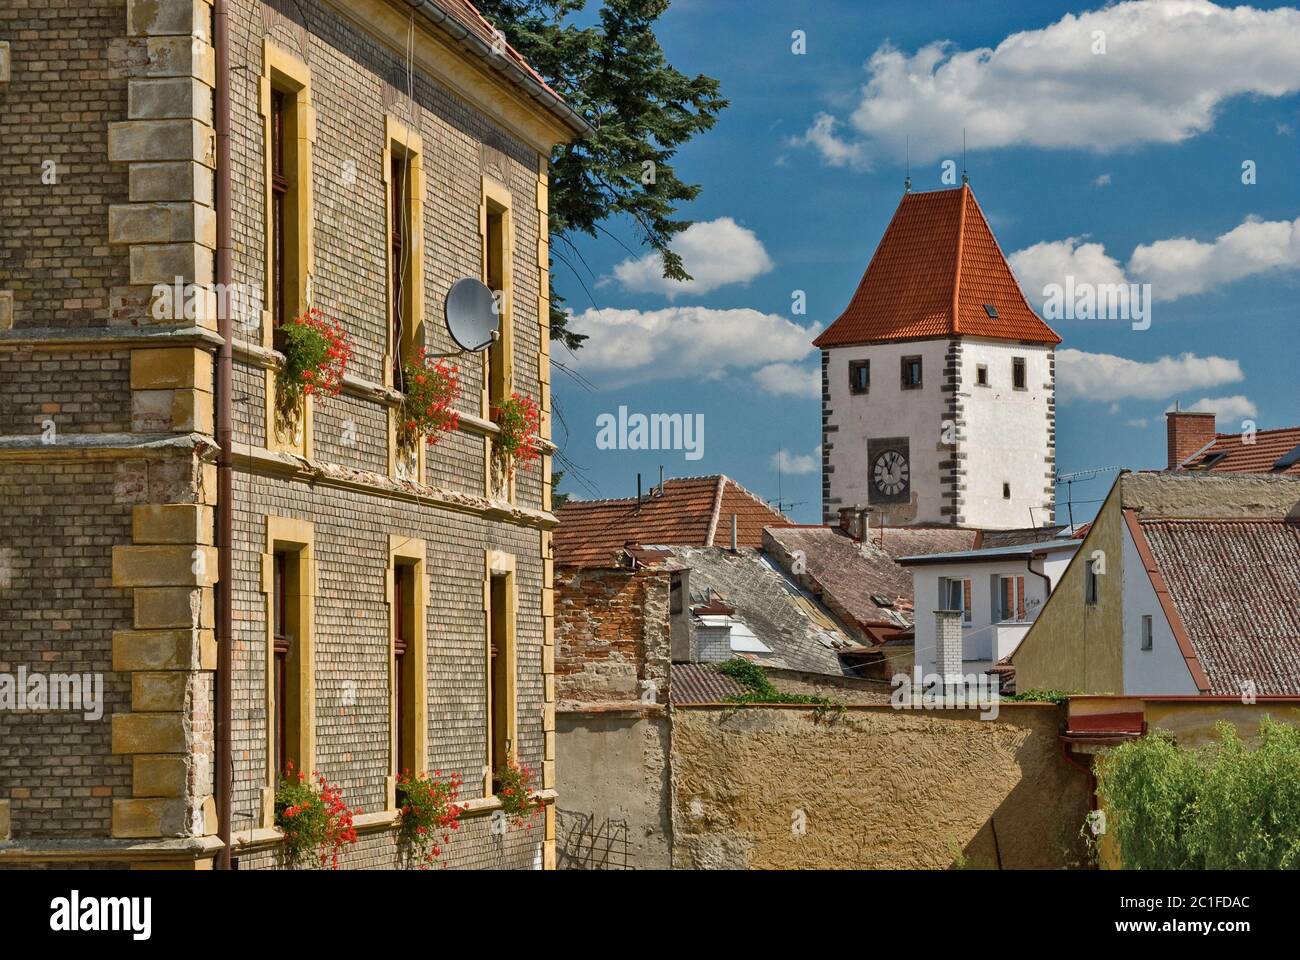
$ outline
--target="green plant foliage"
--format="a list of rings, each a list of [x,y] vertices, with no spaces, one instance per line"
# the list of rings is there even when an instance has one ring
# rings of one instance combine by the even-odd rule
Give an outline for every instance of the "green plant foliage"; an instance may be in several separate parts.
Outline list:
[[[1219,724],[1220,745],[1208,756],[1208,767],[1197,797],[1193,841],[1206,869],[1300,869],[1300,728],[1270,720],[1262,722],[1258,747],[1248,750],[1230,724]]]
[[[1197,749],[1180,748],[1169,734],[1160,731],[1107,752],[1098,789],[1107,812],[1108,829],[1116,841],[1123,866],[1133,869],[1300,869],[1300,729],[1265,718],[1260,725],[1258,746],[1248,750],[1231,724],[1219,723],[1216,743]]]
[[[1041,702],[1052,703],[1060,705],[1066,702],[1072,693],[1055,690],[1032,689],[1012,694],[1003,694],[998,698],[1004,702]]]
[[[684,75],[668,62],[653,29],[669,6],[669,0],[599,0],[595,17],[586,12],[587,0],[478,0],[477,6],[572,109],[591,124],[595,131],[583,140],[557,146],[551,157],[549,218],[552,256],[575,267],[582,267],[556,251],[562,243],[575,255],[572,239],[578,233],[595,236],[609,218],[628,218],[644,243],[660,256],[665,278],[689,280],[680,257],[671,250],[670,241],[690,223],[675,218],[678,206],[697,197],[701,187],[679,181],[670,163],[681,145],[713,126],[720,111],[727,106],[715,78]],[[561,298],[552,292],[550,335],[575,350],[586,337],[568,329]]]
[[[728,703],[760,704],[764,703],[805,704],[816,706],[818,720],[829,711],[843,713],[845,705],[821,696],[783,693],[772,684],[763,668],[752,661],[737,657],[716,666],[717,670],[746,687],[749,692],[727,698]]]

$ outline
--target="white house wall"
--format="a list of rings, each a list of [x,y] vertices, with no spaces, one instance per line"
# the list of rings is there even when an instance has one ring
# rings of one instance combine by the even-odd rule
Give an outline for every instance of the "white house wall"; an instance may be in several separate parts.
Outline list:
[[[1051,476],[1054,465],[1053,351],[1050,347],[988,340],[946,338],[830,348],[826,351],[823,408],[823,522],[834,522],[839,507],[871,504],[869,446],[871,439],[908,437],[911,499],[907,504],[874,505],[874,521],[891,524],[940,523],[995,529],[1040,526],[1053,521],[1054,494]],[[922,357],[922,387],[914,391],[901,389],[901,358],[914,355]],[[870,360],[870,390],[863,395],[849,391],[849,362]],[[1012,389],[1012,359],[1023,356],[1026,363],[1026,390]],[[988,365],[989,386],[977,386],[977,366]],[[1003,483],[1010,484],[1010,498],[1003,498]],[[956,360],[949,369],[950,352]]]
[[[1122,654],[1124,695],[1196,695],[1200,693],[1192,677],[1130,533],[1125,526],[1123,534],[1122,579],[1122,619],[1123,641]],[[1152,616],[1153,632],[1152,650],[1141,650],[1141,624],[1143,614]]]
[[[937,671],[936,628],[935,609],[941,609],[940,578],[971,579],[971,623],[963,625],[963,660],[990,664],[1010,653],[1023,637],[1049,593],[1041,578],[1029,572],[1023,559],[972,563],[928,564],[911,566],[914,581],[915,662],[926,672]],[[992,580],[993,576],[1024,576],[1027,620],[1023,622],[995,623],[995,595]],[[1066,564],[1056,563],[1056,577]]]
[[[962,422],[959,439],[963,462],[961,515],[965,524],[976,527],[1005,528],[1040,526],[1053,521],[1052,481],[1054,442],[1050,405],[1053,377],[1051,348],[1045,346],[963,339],[960,354],[961,379],[958,391]],[[1026,362],[1026,390],[1013,390],[1012,358],[1023,357]],[[987,364],[989,386],[977,386],[977,366]],[[1003,499],[1003,483],[1010,484],[1011,499]]]
[[[940,444],[948,396],[940,389],[945,381],[944,370],[949,341],[945,339],[830,348],[827,352],[828,397],[822,408],[830,413],[824,426],[836,428],[824,434],[822,465],[834,468],[824,475],[824,518],[831,523],[838,507],[869,504],[868,440],[875,438],[908,436],[913,511],[892,506],[873,515],[875,521],[928,523],[952,522],[940,512],[943,505],[940,462],[951,458],[951,451]],[[849,361],[870,359],[870,391],[864,395],[849,392]],[[901,357],[919,355],[922,359],[922,388],[904,391],[901,387]]]

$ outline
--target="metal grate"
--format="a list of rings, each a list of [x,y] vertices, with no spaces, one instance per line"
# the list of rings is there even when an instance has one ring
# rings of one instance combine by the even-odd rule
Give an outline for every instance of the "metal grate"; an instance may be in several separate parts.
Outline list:
[[[636,868],[632,865],[627,821],[607,818],[597,823],[595,815],[557,810],[557,865],[559,869],[582,870],[630,870]]]

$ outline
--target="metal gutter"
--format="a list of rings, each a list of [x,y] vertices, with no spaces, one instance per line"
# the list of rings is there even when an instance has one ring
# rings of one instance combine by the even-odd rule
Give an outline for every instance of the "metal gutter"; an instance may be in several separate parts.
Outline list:
[[[464,48],[489,64],[493,70],[506,76],[509,81],[580,137],[587,137],[595,131],[592,126],[535,76],[511,58],[495,52],[492,45],[477,35],[458,19],[432,0],[405,0],[408,4]]]
[[[217,869],[231,869],[233,781],[232,756],[233,532],[233,506],[232,499],[233,443],[232,393],[233,381],[233,326],[229,310],[229,297],[218,297],[218,331],[222,341],[218,347],[216,437],[219,450],[217,470],[216,541],[218,555],[216,636],[217,660],[215,699],[215,743],[217,830],[222,846],[216,856]],[[217,226],[216,279],[222,290],[229,290],[232,282],[232,198],[230,82],[231,78],[229,12],[227,0],[214,0],[214,42],[216,57],[214,113],[217,153],[215,194]]]

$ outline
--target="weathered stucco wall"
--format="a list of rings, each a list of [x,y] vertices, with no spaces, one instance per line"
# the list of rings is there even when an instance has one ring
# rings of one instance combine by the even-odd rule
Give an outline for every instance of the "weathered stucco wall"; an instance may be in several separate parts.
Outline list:
[[[662,708],[648,707],[640,710],[557,712],[557,775],[564,789],[557,807],[557,864],[560,869],[667,869],[671,866],[668,756],[669,750],[669,725]]]
[[[1055,868],[1078,862],[1077,835],[1089,807],[1088,779],[1061,759],[1058,738],[1062,711],[1047,704],[1003,704],[997,719],[981,720],[974,710],[899,711],[888,707],[849,707],[844,713],[819,720],[812,709],[784,707],[674,707],[672,738],[674,868],[943,868],[952,867]]]

